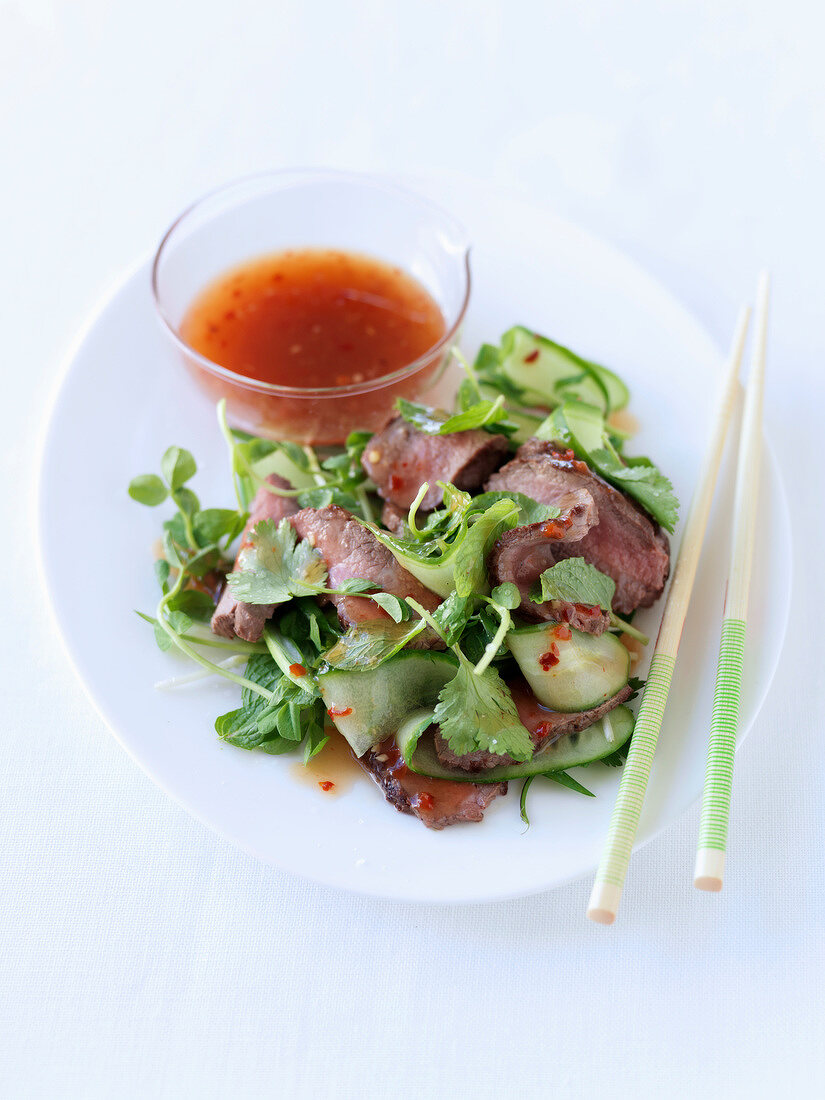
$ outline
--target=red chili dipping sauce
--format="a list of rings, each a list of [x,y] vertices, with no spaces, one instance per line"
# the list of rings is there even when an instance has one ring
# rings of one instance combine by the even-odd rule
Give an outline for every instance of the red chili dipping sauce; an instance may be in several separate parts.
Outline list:
[[[446,325],[441,309],[426,289],[405,271],[369,256],[334,250],[302,249],[262,256],[229,271],[205,288],[191,305],[180,326],[181,339],[207,359],[249,380],[249,385],[200,370],[199,377],[216,394],[227,397],[234,418],[253,430],[304,442],[341,443],[353,428],[377,429],[386,420],[397,396],[415,396],[444,358],[441,348],[412,377],[381,385],[380,380],[424,356],[444,337]],[[311,396],[275,395],[255,383],[298,388],[361,386],[357,395]]]

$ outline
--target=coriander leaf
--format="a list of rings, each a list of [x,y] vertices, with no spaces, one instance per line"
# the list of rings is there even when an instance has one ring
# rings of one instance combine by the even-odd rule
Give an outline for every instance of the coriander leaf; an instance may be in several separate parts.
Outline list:
[[[580,557],[564,559],[543,572],[540,577],[540,592],[535,595],[531,594],[531,602],[542,603],[548,600],[561,600],[571,603],[578,603],[598,606],[610,612],[615,586],[613,579],[604,574]]]
[[[177,490],[195,475],[197,467],[194,459],[189,451],[175,446],[170,446],[164,454],[161,460],[161,470],[171,490]]]
[[[328,665],[343,670],[375,668],[399,652],[406,644],[423,631],[426,624],[420,619],[410,622],[389,622],[384,618],[359,623],[351,627],[324,656]]]
[[[638,696],[640,692],[645,686],[646,681],[643,680],[637,677],[631,677],[628,681],[628,686],[632,689],[632,693],[625,702],[630,702]]]
[[[234,597],[239,601],[255,604],[282,604],[294,596],[314,595],[326,580],[326,566],[322,557],[305,539],[298,543],[295,529],[284,518],[277,527],[271,519],[257,524],[251,534],[249,544],[240,549],[237,564],[241,567],[228,575],[227,580]]]
[[[442,688],[433,718],[452,751],[459,756],[482,749],[497,755],[509,755],[518,761],[529,760],[533,754],[533,745],[528,732],[521,722],[509,690],[495,670],[489,666],[480,676],[474,673],[473,667],[460,650],[456,650],[459,666],[456,676]]]
[[[168,491],[161,478],[153,474],[147,474],[133,478],[128,487],[129,496],[136,501],[147,506],[153,507],[162,503],[167,499]]]

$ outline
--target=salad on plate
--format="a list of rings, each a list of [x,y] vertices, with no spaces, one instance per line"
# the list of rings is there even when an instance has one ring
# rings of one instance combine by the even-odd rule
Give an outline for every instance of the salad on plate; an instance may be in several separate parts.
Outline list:
[[[520,325],[480,351],[472,367],[455,351],[466,372],[450,412],[398,398],[392,418],[379,432],[352,432],[343,447],[321,449],[256,436],[229,426],[223,402],[218,407],[219,424],[228,446],[236,499],[232,506],[203,508],[191,485],[197,467],[190,452],[171,446],[161,459],[161,473],[136,476],[128,490],[139,504],[176,508],[164,523],[155,568],[161,592],[154,613],[143,613],[160,648],[188,657],[194,670],[166,682],[176,687],[213,674],[238,684],[238,706],[214,720],[218,739],[238,749],[315,759],[332,737],[342,737],[391,804],[432,828],[482,820],[485,809],[517,779],[525,822],[527,791],[537,778],[588,794],[583,766],[622,765],[633,730],[634,665],[648,639],[631,621],[636,610],[652,606],[662,594],[670,569],[669,541],[679,514],[671,483],[649,458],[626,454],[628,389],[615,373]]]

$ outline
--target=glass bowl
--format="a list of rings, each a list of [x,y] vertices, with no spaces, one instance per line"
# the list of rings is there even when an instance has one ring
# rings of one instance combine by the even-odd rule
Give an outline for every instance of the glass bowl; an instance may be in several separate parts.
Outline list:
[[[259,435],[303,443],[338,444],[354,429],[377,430],[389,419],[398,396],[434,404],[443,396],[443,376],[467,306],[470,290],[469,246],[464,228],[435,204],[380,177],[325,170],[278,171],[245,178],[212,192],[186,209],[168,229],[157,250],[152,269],[152,289],[159,317],[190,374],[214,399],[225,398],[231,423]],[[328,387],[300,388],[256,380],[229,370],[194,350],[181,336],[180,325],[190,305],[205,287],[230,269],[258,257],[292,248],[336,249],[369,255],[399,267],[416,278],[439,304],[445,320],[444,336],[421,356],[389,374],[361,382]]]

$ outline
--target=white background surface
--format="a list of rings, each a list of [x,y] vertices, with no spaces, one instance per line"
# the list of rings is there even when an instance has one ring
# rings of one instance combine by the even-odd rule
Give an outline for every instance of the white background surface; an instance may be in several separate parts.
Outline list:
[[[4,326],[3,508],[7,570],[0,753],[0,1093],[11,1097],[436,1096],[816,1095],[825,1084],[822,698],[821,463],[825,137],[824,17],[814,3],[503,3],[127,4],[0,1],[1,304]],[[195,193],[249,170],[305,163],[394,170],[453,169],[516,186],[626,249],[694,309],[722,344],[762,262],[775,274],[768,425],[785,456],[796,537],[795,622],[772,694],[737,764],[729,870],[723,896],[700,895],[689,883],[699,813],[695,809],[634,859],[618,925],[606,930],[584,920],[589,880],[538,898],[473,908],[414,907],[353,898],[279,874],[241,854],[191,820],[144,777],[107,734],[71,674],[42,603],[30,532],[37,445],[63,347],[100,293]]]

